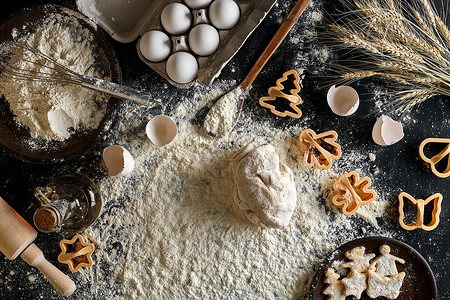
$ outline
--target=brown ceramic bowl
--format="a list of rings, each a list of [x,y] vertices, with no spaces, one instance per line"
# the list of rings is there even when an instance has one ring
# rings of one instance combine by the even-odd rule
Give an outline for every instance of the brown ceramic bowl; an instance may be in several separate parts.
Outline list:
[[[426,260],[414,249],[410,246],[398,240],[384,237],[368,237],[351,241],[341,246],[331,253],[322,263],[319,267],[311,285],[309,299],[320,300],[325,300],[328,296],[321,293],[327,286],[323,281],[325,277],[325,271],[337,260],[348,260],[344,255],[348,250],[356,247],[363,246],[366,248],[366,253],[375,253],[378,257],[379,253],[379,247],[383,245],[388,245],[391,249],[391,254],[401,258],[406,261],[404,265],[397,263],[397,267],[399,272],[405,271],[406,275],[402,285],[398,299],[404,300],[408,299],[421,300],[437,300],[437,287],[435,279],[431,269]],[[371,299],[363,292],[361,299]],[[348,296],[347,299],[355,299]],[[387,298],[378,298],[382,300]]]
[[[82,131],[74,133],[70,138],[62,142],[58,141],[45,141],[41,139],[32,138],[27,129],[18,125],[15,121],[8,103],[4,97],[0,96],[0,142],[9,154],[21,160],[33,163],[53,163],[65,161],[79,156],[83,154],[93,147],[109,130],[112,126],[117,114],[119,107],[118,101],[114,98],[109,98],[105,115],[97,128],[92,130]],[[104,38],[102,32],[96,30],[84,18],[69,14],[60,7],[47,5],[30,10],[26,10],[16,15],[0,25],[0,42],[12,40],[12,33],[14,28],[22,28],[26,25],[37,23],[48,14],[57,12],[71,18],[76,18],[84,28],[87,28],[94,36],[96,41],[94,51],[97,57],[96,68],[103,71],[105,75],[110,77],[113,82],[121,82],[121,72],[117,59]],[[29,28],[34,26],[26,26]]]

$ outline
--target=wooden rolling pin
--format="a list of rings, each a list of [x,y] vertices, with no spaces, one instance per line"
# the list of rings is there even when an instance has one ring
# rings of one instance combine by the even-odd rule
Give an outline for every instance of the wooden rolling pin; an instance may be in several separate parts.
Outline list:
[[[37,231],[29,224],[10,206],[0,197],[0,250],[7,258],[12,260],[16,258],[20,255],[22,259],[30,265],[38,268],[51,284],[55,287],[58,292],[64,296],[69,296],[75,291],[76,287],[74,282],[66,275],[45,259],[42,252],[33,242],[37,235]]]

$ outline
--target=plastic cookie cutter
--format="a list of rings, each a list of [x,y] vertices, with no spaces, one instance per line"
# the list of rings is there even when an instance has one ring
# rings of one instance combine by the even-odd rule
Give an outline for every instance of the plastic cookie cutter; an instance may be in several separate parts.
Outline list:
[[[450,139],[444,138],[427,138],[420,144],[419,149],[419,153],[421,158],[426,162],[430,164],[432,172],[437,176],[441,178],[445,178],[450,176]],[[446,144],[443,150],[437,154],[430,158],[427,157],[424,152],[425,145],[432,143],[437,144]],[[437,170],[437,166],[443,159],[447,159],[446,169],[442,171]]]
[[[270,109],[271,113],[281,117],[289,116],[295,118],[300,118],[302,114],[301,110],[297,107],[302,101],[301,97],[298,94],[302,88],[301,81],[304,76],[302,71],[300,76],[296,70],[289,70],[282,75],[284,76],[276,81],[276,86],[270,87],[268,91],[269,96],[261,97],[259,100],[259,104],[263,107]],[[289,107],[288,109],[283,111],[279,110],[283,104],[279,100],[280,98],[288,101]],[[293,88],[286,91],[286,87],[290,82]]]
[[[402,228],[406,230],[413,230],[417,228],[420,228],[424,230],[429,231],[434,229],[438,226],[439,222],[439,217],[441,210],[441,205],[443,198],[442,194],[436,193],[429,197],[425,200],[419,199],[417,200],[409,194],[405,192],[401,192],[398,197],[399,201],[399,223]],[[404,199],[411,201],[417,208],[417,216],[416,221],[409,224],[404,224]],[[425,225],[424,222],[424,218],[425,206],[431,202],[433,202],[434,207],[432,213],[432,219],[429,224]]]
[[[299,136],[299,140],[300,144],[304,151],[304,164],[308,166],[315,166],[320,169],[330,169],[332,165],[332,160],[335,160],[341,157],[342,153],[340,145],[336,143],[338,136],[337,132],[333,131],[328,131],[320,134],[316,134],[312,129],[306,129],[301,132]]]
[[[374,201],[376,197],[376,193],[372,190],[367,188],[372,184],[370,178],[364,177],[360,179],[358,173],[353,171],[349,172],[346,172],[342,175],[333,183],[332,188],[334,195],[332,199],[333,204],[338,207],[342,207],[342,211],[344,215],[349,216],[353,214],[358,210],[361,205],[365,205],[370,203]]]
[[[67,264],[72,272],[76,272],[80,270],[81,267],[91,267],[93,264],[92,258],[91,256],[95,249],[94,244],[86,243],[81,235],[77,234],[71,240],[63,239],[60,243],[60,247],[62,251],[58,257],[58,261],[62,263]]]

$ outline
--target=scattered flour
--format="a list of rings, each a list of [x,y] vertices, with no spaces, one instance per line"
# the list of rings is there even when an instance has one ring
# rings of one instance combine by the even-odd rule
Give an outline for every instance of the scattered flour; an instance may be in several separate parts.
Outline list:
[[[171,144],[158,148],[145,138],[145,132],[130,139],[128,132],[143,123],[141,117],[130,110],[115,135],[117,144],[126,144],[135,159],[136,167],[131,175],[120,178],[107,178],[101,182],[101,190],[107,202],[99,220],[88,232],[96,242],[95,267],[81,277],[91,284],[91,289],[85,287],[81,296],[90,297],[96,295],[105,298],[123,297],[137,299],[143,298],[156,299],[279,299],[306,298],[313,275],[318,265],[333,249],[347,241],[362,235],[358,229],[363,223],[369,234],[381,234],[387,236],[391,234],[378,228],[377,219],[383,217],[385,202],[377,200],[356,216],[346,217],[329,204],[331,200],[330,190],[333,182],[343,171],[343,167],[336,166],[327,171],[304,167],[294,142],[295,136],[304,128],[298,125],[282,130],[273,127],[264,121],[255,121],[252,116],[244,114],[235,129],[222,139],[212,138],[204,134],[200,124],[193,122],[197,112],[208,105],[221,91],[213,88],[207,95],[199,93],[181,102],[173,111],[172,117],[178,122],[179,134]],[[297,204],[290,222],[284,229],[262,229],[251,223],[233,202],[234,185],[229,166],[231,157],[238,149],[252,141],[259,144],[271,142],[281,159],[292,169],[297,192]],[[356,159],[352,163],[364,168],[365,156],[353,154],[346,157]]]
[[[17,123],[28,128],[32,137],[39,137],[45,140],[52,140],[65,141],[74,131],[94,129],[98,127],[106,111],[106,101],[101,101],[102,97],[97,97],[95,92],[81,88],[77,85],[14,79],[3,75],[0,79],[0,94],[4,95],[9,104]],[[34,32],[19,37],[18,41],[29,45],[37,49],[59,63],[78,73],[101,77],[95,68],[95,57],[93,50],[94,35],[88,29],[81,26],[76,18],[70,17],[60,13],[56,13],[45,18]],[[14,54],[7,63],[15,68],[47,73],[56,74],[54,70],[48,68],[49,62],[42,66],[44,61],[28,50],[20,48],[12,50]],[[13,36],[18,37],[17,29],[13,32]]]
[[[225,135],[232,130],[235,124],[237,118],[240,112],[240,104],[241,98],[245,96],[242,87],[237,87],[230,92],[221,97],[213,106],[205,118],[204,125],[206,131],[214,136],[220,137]]]

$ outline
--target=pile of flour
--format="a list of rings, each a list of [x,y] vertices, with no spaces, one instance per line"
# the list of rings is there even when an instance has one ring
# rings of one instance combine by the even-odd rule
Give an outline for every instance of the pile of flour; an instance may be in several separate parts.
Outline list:
[[[72,133],[79,130],[90,130],[98,127],[106,111],[106,103],[102,96],[90,90],[82,88],[78,85],[47,82],[17,80],[3,75],[0,79],[0,94],[3,94],[8,103],[17,123],[28,128],[32,137],[47,140],[65,141]],[[83,28],[75,17],[56,13],[44,19],[33,32],[19,37],[19,30],[15,29],[13,35],[20,42],[25,43],[37,49],[62,65],[80,74],[103,77],[95,68],[95,57],[93,50],[94,36],[87,28]],[[44,66],[38,66],[45,62],[29,51],[22,49],[15,49],[14,54],[8,63],[13,68],[50,73],[54,75],[54,71]]]

